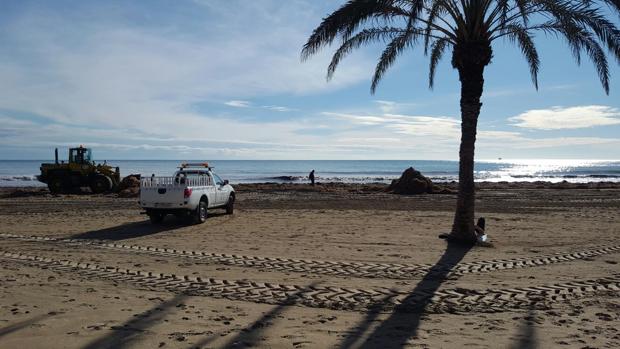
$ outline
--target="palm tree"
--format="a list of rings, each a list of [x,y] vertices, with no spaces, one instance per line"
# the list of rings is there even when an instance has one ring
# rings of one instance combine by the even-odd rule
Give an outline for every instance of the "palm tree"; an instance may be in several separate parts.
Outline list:
[[[470,243],[477,241],[474,230],[474,212],[475,192],[473,172],[477,122],[481,106],[480,99],[483,91],[485,67],[490,64],[493,54],[493,43],[499,39],[506,39],[517,45],[527,61],[534,86],[538,89],[539,56],[532,37],[536,31],[564,39],[579,65],[583,52],[593,61],[605,92],[609,94],[609,75],[607,58],[603,46],[620,64],[620,31],[608,17],[612,15],[620,15],[620,0],[365,0],[350,0],[323,20],[311,35],[301,51],[303,61],[329,45],[337,38],[341,39],[340,46],[335,52],[327,71],[328,80],[332,77],[342,59],[355,49],[373,42],[381,42],[387,44],[378,61],[371,84],[371,93],[374,93],[380,80],[399,55],[409,48],[422,45],[425,55],[430,55],[429,88],[433,88],[435,69],[448,48],[452,50],[451,66],[458,71],[461,84],[461,133],[458,195],[455,215],[450,239]]]

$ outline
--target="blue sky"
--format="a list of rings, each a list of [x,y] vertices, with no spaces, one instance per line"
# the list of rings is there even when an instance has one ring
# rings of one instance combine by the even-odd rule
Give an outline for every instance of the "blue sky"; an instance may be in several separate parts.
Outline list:
[[[459,136],[459,81],[446,56],[439,68],[434,90],[427,90],[428,59],[417,49],[402,56],[384,78],[375,95],[369,93],[371,75],[382,46],[376,45],[359,50],[345,59],[329,84],[324,77],[333,47],[303,63],[299,59],[300,49],[315,25],[344,1],[289,0],[225,1],[24,1],[1,1],[0,6],[0,159],[50,159],[54,148],[82,144],[93,147],[98,159],[457,159]],[[579,67],[562,41],[539,34],[536,40],[542,63],[538,91],[533,88],[527,66],[518,49],[504,42],[495,43],[493,63],[487,68],[476,152],[477,159],[569,158],[620,159],[620,68],[610,56],[611,92],[606,96],[590,62],[585,59]]]

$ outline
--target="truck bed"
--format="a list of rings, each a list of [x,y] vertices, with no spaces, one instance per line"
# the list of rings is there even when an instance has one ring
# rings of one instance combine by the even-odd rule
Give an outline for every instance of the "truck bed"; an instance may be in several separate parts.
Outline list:
[[[141,178],[140,191],[140,204],[143,208],[166,209],[194,209],[197,205],[200,199],[200,195],[196,195],[199,191],[207,193],[211,189],[215,190],[211,178],[207,177],[199,178],[182,178],[171,176],[159,176],[157,177],[149,177]],[[191,189],[194,194],[189,197],[185,197],[185,193],[186,189]],[[208,194],[210,201],[213,200]]]

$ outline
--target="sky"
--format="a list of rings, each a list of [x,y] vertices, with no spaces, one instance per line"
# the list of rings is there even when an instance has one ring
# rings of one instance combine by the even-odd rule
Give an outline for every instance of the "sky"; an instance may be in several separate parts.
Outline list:
[[[370,80],[383,46],[372,45],[354,52],[342,62],[332,80],[326,81],[327,64],[336,47],[329,47],[307,61],[300,61],[300,49],[320,20],[345,2],[330,0],[248,0],[56,1],[6,0],[0,6],[0,159],[51,159],[55,147],[62,149],[81,144],[92,147],[95,159],[366,159],[457,160],[460,135],[459,80],[447,54],[439,66],[434,89],[428,90],[428,59],[418,47],[404,53],[384,77],[374,96],[370,92]],[[620,159],[620,65],[610,56],[611,92],[606,96],[592,65],[586,58],[578,66],[562,40],[540,34],[535,37],[541,60],[538,92],[532,85],[528,67],[518,48],[507,42],[495,42],[493,62],[486,70],[476,149],[477,159]]]

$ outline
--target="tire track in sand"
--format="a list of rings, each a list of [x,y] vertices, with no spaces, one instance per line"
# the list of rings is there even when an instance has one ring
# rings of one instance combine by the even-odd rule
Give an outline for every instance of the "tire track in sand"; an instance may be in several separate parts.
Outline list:
[[[296,305],[343,310],[366,311],[370,309],[378,311],[391,311],[397,307],[398,311],[411,312],[422,311],[430,313],[457,312],[499,312],[511,309],[527,309],[534,305],[538,307],[547,307],[554,302],[563,301],[599,292],[620,292],[620,274],[615,274],[610,277],[592,280],[582,280],[541,286],[500,289],[475,290],[459,288],[436,291],[432,294],[421,292],[414,294],[385,288],[373,289],[287,285],[239,280],[222,280],[117,268],[113,267],[30,255],[5,251],[0,251],[0,258],[11,260],[64,273],[76,273],[86,279],[100,279],[129,284],[141,289],[179,293],[240,301],[274,304]]]
[[[596,246],[576,252],[554,254],[506,259],[498,259],[461,263],[457,265],[407,264],[361,262],[329,261],[241,255],[212,253],[201,251],[192,251],[119,243],[102,240],[68,239],[0,233],[0,238],[26,241],[58,243],[83,246],[88,246],[167,257],[178,257],[207,262],[214,264],[253,268],[270,271],[305,273],[310,273],[361,278],[408,279],[421,276],[436,274],[442,277],[463,275],[521,268],[535,267],[590,258],[620,251],[620,245]]]

